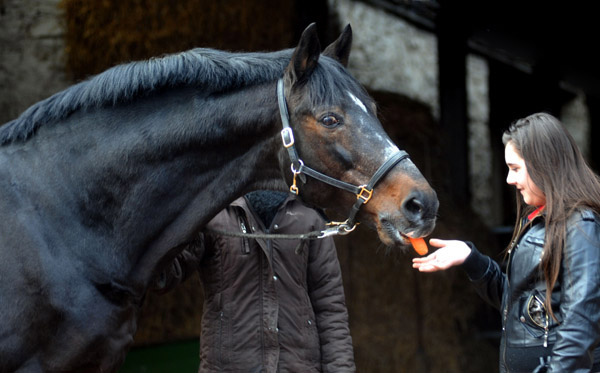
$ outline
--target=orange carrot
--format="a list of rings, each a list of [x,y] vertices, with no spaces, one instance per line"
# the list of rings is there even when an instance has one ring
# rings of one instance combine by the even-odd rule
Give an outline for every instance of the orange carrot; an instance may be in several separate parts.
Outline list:
[[[420,255],[424,255],[428,253],[428,247],[424,239],[422,238],[413,238],[409,237],[409,239],[415,251]]]

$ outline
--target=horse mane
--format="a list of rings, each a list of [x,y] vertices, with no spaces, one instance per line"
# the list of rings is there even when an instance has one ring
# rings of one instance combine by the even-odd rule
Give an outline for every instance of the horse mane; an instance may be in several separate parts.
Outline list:
[[[280,77],[291,56],[291,49],[274,52],[235,53],[203,48],[198,48],[184,52],[118,65],[53,95],[31,106],[17,118],[0,126],[0,145],[30,138],[37,129],[44,124],[57,122],[79,110],[126,102],[161,89],[179,86],[197,86],[208,92],[223,91],[274,80]]]

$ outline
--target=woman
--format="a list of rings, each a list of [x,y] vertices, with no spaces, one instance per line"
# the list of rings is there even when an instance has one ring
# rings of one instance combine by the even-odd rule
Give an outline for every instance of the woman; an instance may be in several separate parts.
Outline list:
[[[502,138],[505,148],[505,160],[509,170],[506,182],[517,189],[517,220],[511,243],[507,248],[508,262],[505,274],[495,261],[479,252],[471,243],[432,239],[429,244],[440,249],[426,257],[413,259],[413,267],[423,272],[433,272],[459,265],[465,270],[481,296],[502,312],[502,333],[500,349],[500,372],[600,372],[600,238],[600,181],[584,160],[573,140],[558,119],[546,113],[537,113],[517,121],[511,125]]]

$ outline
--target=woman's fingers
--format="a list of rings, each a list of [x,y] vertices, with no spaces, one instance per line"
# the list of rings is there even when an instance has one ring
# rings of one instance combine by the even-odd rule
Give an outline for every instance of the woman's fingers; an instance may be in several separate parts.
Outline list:
[[[425,257],[417,257],[413,258],[413,268],[415,268],[422,272],[433,272],[439,270],[437,266],[437,251]]]
[[[429,240],[431,246],[438,247],[438,250],[425,257],[413,258],[413,268],[417,269],[422,272],[433,272],[447,269],[454,266],[462,264],[466,258],[470,253],[471,249],[463,242],[454,240],[450,241],[433,238]]]
[[[434,247],[439,247],[437,248],[445,247],[450,241],[435,238],[431,238],[429,241],[430,245]]]
[[[420,263],[426,263],[436,258],[436,252],[434,252],[431,254],[426,256],[420,257],[415,257],[413,258],[413,262]]]

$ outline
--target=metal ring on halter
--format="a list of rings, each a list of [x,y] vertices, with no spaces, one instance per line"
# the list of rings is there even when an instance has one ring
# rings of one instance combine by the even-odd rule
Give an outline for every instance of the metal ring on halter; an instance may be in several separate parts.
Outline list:
[[[336,232],[332,234],[344,235],[348,234],[353,231],[354,231],[356,227],[359,223],[354,223],[353,227],[349,225],[349,220],[347,220],[342,222],[331,221],[325,224],[331,228],[326,229],[328,230],[326,231],[332,231]]]
[[[303,166],[304,168],[304,164],[302,160],[299,159],[297,160],[300,165],[299,169],[297,171],[294,167],[294,163],[291,163],[291,171],[295,174],[300,174],[302,171]]]
[[[338,234],[341,235],[346,235],[350,233],[355,230],[358,224],[359,223],[356,223],[352,226],[351,227],[346,223],[348,222],[344,222],[343,224],[337,227],[338,229]]]

